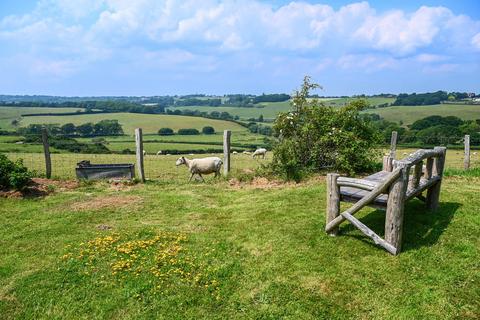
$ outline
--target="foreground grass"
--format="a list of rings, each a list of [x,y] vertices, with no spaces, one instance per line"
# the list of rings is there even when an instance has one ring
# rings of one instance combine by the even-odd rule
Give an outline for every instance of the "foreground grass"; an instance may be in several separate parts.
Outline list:
[[[325,186],[323,179],[316,178],[307,183],[263,189],[250,187],[233,188],[225,181],[187,184],[179,181],[155,182],[115,189],[104,182],[35,199],[1,199],[0,228],[0,314],[2,319],[82,319],[103,318],[128,319],[225,319],[229,318],[352,319],[364,318],[387,319],[476,319],[480,308],[479,280],[480,178],[446,178],[443,184],[441,210],[435,213],[426,212],[421,202],[413,201],[406,208],[404,252],[395,258],[373,245],[369,239],[346,223],[342,228],[342,235],[332,239],[324,234]],[[384,213],[366,209],[359,213],[360,219],[382,235]],[[111,230],[98,230],[99,225],[110,226]]]

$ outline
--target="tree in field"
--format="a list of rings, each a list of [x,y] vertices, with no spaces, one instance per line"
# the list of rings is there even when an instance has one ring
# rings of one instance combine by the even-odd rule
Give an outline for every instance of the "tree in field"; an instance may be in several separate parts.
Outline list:
[[[76,126],[72,123],[67,123],[60,127],[62,133],[66,135],[72,135],[74,134],[76,130]]]
[[[94,134],[98,136],[117,135],[121,135],[123,134],[123,130],[121,126],[118,121],[119,120],[102,120],[94,125]]]
[[[202,128],[202,133],[205,134],[215,134],[215,129],[213,127],[209,126],[206,126]]]
[[[328,107],[316,99],[307,99],[311,90],[320,86],[311,82],[309,77],[305,77],[301,90],[296,92],[293,98],[291,111],[279,114],[274,123],[274,129],[279,140],[273,151],[274,157],[271,165],[272,171],[286,179],[300,180],[303,175],[311,172],[315,172],[325,168],[351,174],[372,171],[375,167],[375,147],[380,140],[380,134],[368,119],[360,116],[360,111],[369,107],[365,100],[359,100],[351,102],[342,107]]]
[[[82,136],[89,136],[93,135],[94,131],[94,125],[91,123],[86,123],[77,127],[77,132]]]
[[[179,135],[199,135],[200,133],[197,129],[191,128],[188,128],[184,129],[179,129],[178,132]]]
[[[263,115],[260,115],[258,119],[258,122],[263,122],[264,120],[264,119]]]
[[[162,136],[167,136],[172,135],[174,134],[174,130],[170,128],[161,128],[160,130],[159,128],[158,134]]]

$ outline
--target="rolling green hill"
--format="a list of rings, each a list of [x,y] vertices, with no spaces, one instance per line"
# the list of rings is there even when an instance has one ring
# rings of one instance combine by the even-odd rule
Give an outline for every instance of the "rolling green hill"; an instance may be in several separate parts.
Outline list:
[[[480,105],[469,105],[439,104],[441,105],[419,106],[397,106],[382,108],[371,110],[366,110],[365,113],[375,113],[389,121],[397,122],[402,121],[404,125],[410,124],[417,120],[431,115],[450,116],[456,116],[464,120],[480,119]]]
[[[76,108],[51,108],[29,107],[6,107],[0,106],[0,129],[13,129],[11,122],[16,119],[20,119],[22,114],[45,113],[58,113],[71,112],[75,112],[79,110],[83,111],[82,109]],[[19,125],[23,125],[22,121]]]
[[[183,128],[195,128],[200,130],[205,126],[210,126],[214,127],[216,131],[222,131],[228,129],[238,132],[241,131],[247,131],[247,129],[233,122],[195,117],[167,115],[123,113],[109,113],[105,114],[93,114],[69,116],[42,116],[26,117],[22,120],[21,125],[26,126],[30,124],[57,124],[61,125],[70,122],[78,125],[90,122],[94,123],[105,119],[118,120],[123,127],[125,134],[133,134],[135,128],[143,128],[143,133],[157,133],[160,128],[167,127],[177,130]]]
[[[234,116],[239,116],[242,120],[246,120],[250,118],[258,118],[261,114],[266,119],[273,120],[281,112],[285,112],[291,110],[290,101],[286,101],[282,102],[270,102],[257,104],[255,108],[231,107],[224,106],[218,107],[195,106],[175,107],[170,107],[169,110],[197,110],[207,112],[209,113],[213,111],[222,112],[227,112]],[[354,98],[322,98],[321,101],[327,105],[336,106],[342,106],[347,103],[356,99]],[[386,103],[390,103],[395,100],[392,98],[366,98],[367,102],[373,106],[375,106]]]

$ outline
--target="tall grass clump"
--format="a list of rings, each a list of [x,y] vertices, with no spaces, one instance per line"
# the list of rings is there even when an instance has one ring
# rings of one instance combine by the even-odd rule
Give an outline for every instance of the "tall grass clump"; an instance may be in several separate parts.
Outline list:
[[[278,138],[278,142],[274,148],[274,155],[271,167],[272,171],[287,180],[299,180],[308,173],[315,172],[327,168],[352,175],[356,173],[372,171],[375,167],[375,149],[380,141],[380,134],[370,121],[360,116],[360,111],[368,107],[366,100],[359,100],[353,101],[341,107],[333,107],[325,105],[316,99],[308,99],[310,91],[320,87],[318,84],[312,83],[309,77],[305,77],[301,89],[295,92],[292,101],[292,110],[278,115],[274,124],[274,130]]]

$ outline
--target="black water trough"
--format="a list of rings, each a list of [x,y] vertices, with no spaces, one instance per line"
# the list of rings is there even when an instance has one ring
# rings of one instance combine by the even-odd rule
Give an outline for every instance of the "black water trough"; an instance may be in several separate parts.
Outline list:
[[[115,178],[120,179],[133,179],[135,176],[134,164],[91,164],[90,161],[82,161],[77,164],[76,171],[76,175],[78,179],[94,180]]]

